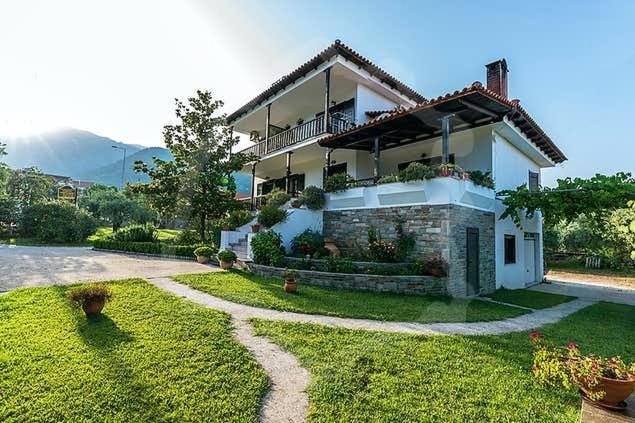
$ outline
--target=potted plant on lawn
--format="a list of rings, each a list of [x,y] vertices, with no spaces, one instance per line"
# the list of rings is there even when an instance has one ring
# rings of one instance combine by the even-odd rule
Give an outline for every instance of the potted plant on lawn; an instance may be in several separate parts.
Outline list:
[[[194,250],[194,255],[195,255],[198,262],[199,263],[203,264],[207,264],[210,262],[210,258],[214,255],[214,251],[215,250],[210,247],[206,246],[202,246],[197,248]]]
[[[85,314],[89,317],[99,315],[103,309],[106,303],[111,297],[111,293],[107,286],[100,284],[88,284],[77,288],[69,290],[67,293],[68,298],[75,304],[82,307]]]
[[[624,409],[626,405],[625,401],[633,392],[635,388],[635,363],[631,363],[629,367],[619,356],[608,359],[591,354],[585,356],[581,353],[578,345],[570,341],[567,347],[555,347],[548,344],[542,334],[533,331],[530,336],[532,340],[534,363],[531,369],[535,380],[539,384],[545,386],[561,385],[566,389],[577,389],[588,400],[608,409]]]
[[[226,249],[221,251],[216,255],[220,263],[220,267],[225,270],[230,270],[237,259],[236,254],[230,250]]]
[[[296,280],[297,276],[297,272],[294,270],[285,269],[284,274],[284,281],[285,279],[284,288],[285,292],[290,293],[296,293],[297,291],[297,284]]]
[[[256,223],[251,225],[251,229],[253,233],[258,233],[260,230],[260,224]]]

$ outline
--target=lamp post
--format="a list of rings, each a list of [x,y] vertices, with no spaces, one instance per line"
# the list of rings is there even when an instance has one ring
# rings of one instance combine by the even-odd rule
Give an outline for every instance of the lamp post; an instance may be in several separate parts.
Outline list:
[[[123,161],[122,165],[121,182],[121,188],[123,191],[124,187],[124,178],[125,172],[126,152],[126,148],[118,146],[113,145],[112,148],[117,149],[123,150]]]

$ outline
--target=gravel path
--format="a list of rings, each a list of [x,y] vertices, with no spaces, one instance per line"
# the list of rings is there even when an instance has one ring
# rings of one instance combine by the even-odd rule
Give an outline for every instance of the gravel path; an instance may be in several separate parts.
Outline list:
[[[89,247],[33,247],[0,245],[0,291],[8,291],[16,288],[80,282],[94,280],[113,280],[131,278],[159,277],[180,274],[210,272],[218,269],[217,267],[199,264],[193,261],[175,260],[94,251]]]
[[[540,284],[528,289],[537,291],[574,296],[584,300],[604,301],[635,306],[635,289],[631,288],[619,287],[588,283],[552,281],[552,283]]]

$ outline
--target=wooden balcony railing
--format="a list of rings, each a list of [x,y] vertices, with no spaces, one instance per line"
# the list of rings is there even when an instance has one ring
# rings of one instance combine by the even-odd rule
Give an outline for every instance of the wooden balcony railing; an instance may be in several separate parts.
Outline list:
[[[241,153],[262,157],[276,151],[326,133],[333,134],[350,128],[353,124],[349,121],[332,116],[329,116],[329,122],[325,129],[323,116],[316,118],[284,131],[272,136],[267,140],[263,140],[241,151]]]

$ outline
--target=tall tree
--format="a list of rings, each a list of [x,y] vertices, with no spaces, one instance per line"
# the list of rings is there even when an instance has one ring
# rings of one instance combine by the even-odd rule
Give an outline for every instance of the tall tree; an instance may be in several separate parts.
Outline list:
[[[115,187],[97,184],[88,188],[85,193],[80,199],[80,207],[87,210],[94,216],[101,219],[106,219],[112,224],[112,228],[114,232],[118,231],[125,222],[144,223],[151,221],[157,216],[138,198],[134,195],[119,191]]]
[[[197,223],[201,241],[205,241],[209,222],[225,216],[230,211],[240,206],[235,199],[236,188],[232,173],[240,170],[251,157],[241,153],[230,154],[231,150],[238,142],[238,138],[232,137],[230,128],[226,125],[226,115],[219,112],[224,102],[214,99],[211,92],[198,90],[195,97],[188,98],[187,103],[176,99],[176,115],[180,123],[164,127],[163,135],[165,144],[171,151],[174,157],[172,162],[153,159],[154,167],[150,168],[147,164],[139,162],[135,163],[137,171],[148,174],[151,179],[150,183],[135,186],[137,191],[146,193],[157,210],[163,212],[185,212],[190,219]]]

